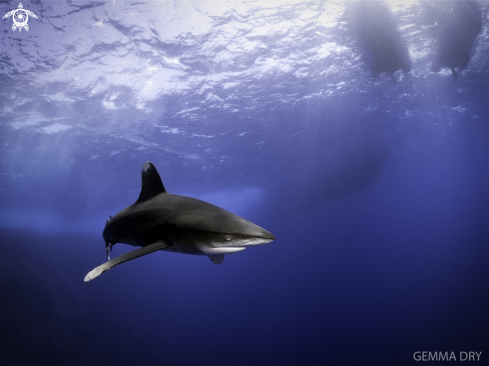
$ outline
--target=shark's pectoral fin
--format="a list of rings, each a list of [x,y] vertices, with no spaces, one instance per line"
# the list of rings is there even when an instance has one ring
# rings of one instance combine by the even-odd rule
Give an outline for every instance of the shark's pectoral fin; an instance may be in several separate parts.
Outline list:
[[[103,273],[116,266],[120,264],[128,261],[151,253],[165,248],[169,246],[168,244],[162,241],[158,241],[154,243],[141,248],[124,254],[106,262],[89,272],[84,278],[84,282],[90,281],[99,276]]]
[[[209,255],[210,260],[214,263],[216,264],[220,264],[224,261],[225,257],[224,253],[219,255]]]

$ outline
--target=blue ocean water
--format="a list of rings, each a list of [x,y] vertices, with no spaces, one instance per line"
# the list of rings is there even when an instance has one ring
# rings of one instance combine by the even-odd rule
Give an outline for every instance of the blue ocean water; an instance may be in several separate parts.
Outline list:
[[[0,15],[22,8],[36,15],[20,11],[2,18],[0,44],[0,364],[11,365],[416,365],[416,352],[453,352],[458,363],[470,352],[479,353],[477,364],[489,363],[489,29],[488,1],[431,1],[401,0],[366,2],[277,0],[105,1],[32,1],[0,1]],[[120,265],[87,284],[83,276],[107,259],[102,234],[106,219],[138,199],[143,162],[152,160],[169,192],[198,198],[233,212],[271,231],[277,240],[228,256],[217,266],[206,257],[157,252]],[[134,248],[120,244],[114,246],[114,257]]]

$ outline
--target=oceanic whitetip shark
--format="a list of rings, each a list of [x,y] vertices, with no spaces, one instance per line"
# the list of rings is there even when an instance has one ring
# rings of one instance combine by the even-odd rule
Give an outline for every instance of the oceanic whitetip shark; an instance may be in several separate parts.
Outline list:
[[[140,195],[137,201],[107,220],[103,235],[106,245],[107,261],[87,274],[83,281],[88,282],[117,265],[144,255],[160,250],[178,253],[209,256],[212,262],[218,264],[222,263],[225,255],[241,251],[250,246],[268,243],[274,240],[275,236],[266,230],[226,210],[206,202],[188,197],[171,194],[167,192],[155,167],[151,162],[146,162],[143,167],[142,174],[142,187]],[[121,243],[143,247],[110,260],[110,251],[115,243]]]

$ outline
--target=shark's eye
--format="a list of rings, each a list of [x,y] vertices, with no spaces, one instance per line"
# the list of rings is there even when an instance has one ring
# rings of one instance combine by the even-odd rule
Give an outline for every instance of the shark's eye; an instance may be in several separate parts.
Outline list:
[[[231,240],[232,236],[230,235],[226,235],[224,236],[227,241]]]

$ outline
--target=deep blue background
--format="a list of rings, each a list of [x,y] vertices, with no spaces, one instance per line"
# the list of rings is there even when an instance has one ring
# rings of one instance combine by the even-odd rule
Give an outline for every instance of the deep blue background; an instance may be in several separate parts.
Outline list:
[[[0,311],[0,364],[16,365],[409,365],[416,351],[482,352],[480,364],[488,363],[489,351],[489,98],[487,2],[477,2],[482,28],[466,70],[455,80],[447,68],[436,74],[430,71],[440,33],[435,3],[384,3],[385,11],[369,21],[384,25],[395,34],[391,39],[413,69],[409,72],[382,73],[377,79],[367,41],[358,35],[358,14],[346,12],[342,2],[302,1],[208,3],[198,0],[186,3],[23,2],[39,19],[29,18],[30,31],[11,31],[11,18],[3,20],[0,36]],[[82,282],[85,274],[105,260],[102,232],[106,218],[138,199],[141,167],[146,160],[154,162],[169,192],[200,198],[230,210],[271,231],[277,238],[274,242],[228,256],[222,265],[213,265],[208,258],[160,252],[121,265],[89,283]],[[2,14],[18,6],[16,2],[1,2]],[[116,256],[131,248],[119,244],[114,249]]]

